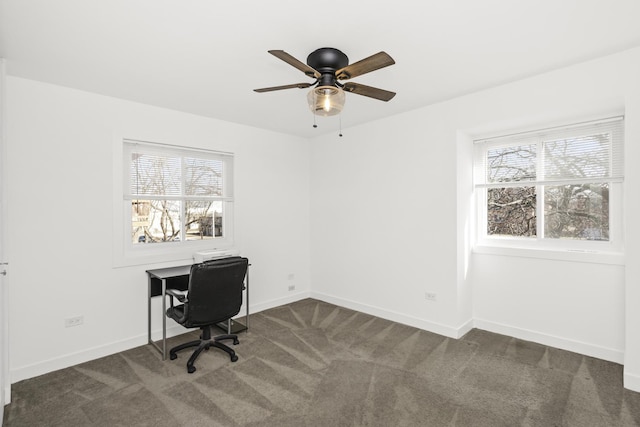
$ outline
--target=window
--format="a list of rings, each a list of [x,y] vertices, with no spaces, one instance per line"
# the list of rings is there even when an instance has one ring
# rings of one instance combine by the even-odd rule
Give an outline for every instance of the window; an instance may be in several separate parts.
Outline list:
[[[232,237],[233,167],[233,156],[229,154],[135,141],[125,140],[123,152],[123,181],[124,185],[125,239],[128,250],[147,253],[186,248],[193,252],[201,247],[212,248],[230,246]]]
[[[478,213],[478,239],[480,244],[521,247],[621,251],[622,219],[622,175],[623,121],[621,117],[604,120],[475,141],[474,181],[476,190]]]

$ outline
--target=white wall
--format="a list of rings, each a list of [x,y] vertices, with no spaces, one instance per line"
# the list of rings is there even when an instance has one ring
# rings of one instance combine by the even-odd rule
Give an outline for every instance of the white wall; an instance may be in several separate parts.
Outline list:
[[[621,309],[625,314],[625,337],[624,378],[625,386],[633,390],[640,391],[640,261],[640,205],[639,189],[640,181],[640,169],[636,163],[640,157],[640,79],[637,78],[640,72],[637,62],[630,70],[636,77],[629,83],[632,91],[626,99],[626,112],[628,117],[633,119],[626,122],[626,133],[627,143],[625,149],[626,162],[625,175],[625,192],[626,262],[625,273],[626,277],[625,304]]]
[[[640,215],[637,192],[640,177],[632,170],[640,136],[640,92],[636,78],[640,73],[640,49],[636,49],[466,96],[344,131],[344,137],[324,136],[312,140],[312,294],[317,297],[448,335],[459,336],[472,325],[627,364],[625,368],[625,385],[637,389],[640,369],[640,316],[632,305],[639,300],[640,273],[635,266],[625,272],[625,265],[593,262],[596,256],[582,260],[530,258],[470,252],[472,226],[471,142],[474,136],[506,133],[625,113],[627,154],[626,205],[627,226],[625,236],[627,254],[639,255],[640,229],[628,223]],[[424,293],[437,292],[438,302],[425,301]]]
[[[622,363],[624,352],[624,266],[530,258],[475,254],[474,259],[473,281],[474,287],[474,314],[476,327],[547,344],[604,359]]]
[[[147,313],[146,307],[147,289],[145,269],[162,265],[114,268],[112,259],[114,135],[235,152],[235,245],[251,262],[251,306],[256,311],[303,297],[309,294],[309,142],[302,139],[9,76],[7,80],[7,151],[9,180],[7,187],[8,219],[7,254],[12,270],[7,279],[10,295],[10,369],[12,382],[117,351],[146,343]],[[84,315],[84,325],[65,329],[64,318]],[[295,274],[296,292],[288,292],[289,274]],[[154,329],[159,329],[161,314],[158,310]]]
[[[332,135],[315,139],[312,148],[312,277],[313,295],[339,304],[451,336],[459,336],[462,325],[457,311],[456,266],[456,145],[446,142],[452,136],[446,126],[432,125],[448,120],[442,106],[433,106],[362,126],[345,130],[342,138]],[[425,292],[437,293],[437,303],[425,301]]]
[[[0,406],[4,406],[9,401],[10,387],[8,364],[8,293],[5,284],[4,276],[0,276]],[[7,181],[5,156],[4,151],[4,135],[6,119],[5,116],[5,89],[6,63],[4,58],[0,58],[0,262],[5,262],[4,253],[6,222],[1,219],[6,218],[4,196],[4,189]],[[0,270],[7,270],[7,265],[0,265]],[[2,426],[4,411],[0,415],[0,424]]]

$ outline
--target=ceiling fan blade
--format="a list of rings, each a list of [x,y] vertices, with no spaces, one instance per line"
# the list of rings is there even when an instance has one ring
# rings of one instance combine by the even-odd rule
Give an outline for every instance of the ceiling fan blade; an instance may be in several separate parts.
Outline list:
[[[304,63],[300,61],[286,52],[282,50],[269,50],[268,52],[271,54],[293,66],[306,74],[307,76],[312,77],[317,79],[321,77],[321,75],[318,71]]]
[[[340,80],[345,80],[382,68],[395,64],[395,61],[387,53],[382,51],[336,71],[336,78]]]
[[[258,93],[273,91],[281,90],[285,89],[298,88],[302,89],[307,88],[315,84],[315,82],[311,82],[313,83],[300,83],[280,86],[270,87],[264,88],[254,89],[255,92],[260,92]]]
[[[395,92],[388,91],[381,89],[360,84],[351,82],[349,82],[344,84],[343,88],[345,91],[365,96],[384,101],[388,101],[392,99],[396,94]]]

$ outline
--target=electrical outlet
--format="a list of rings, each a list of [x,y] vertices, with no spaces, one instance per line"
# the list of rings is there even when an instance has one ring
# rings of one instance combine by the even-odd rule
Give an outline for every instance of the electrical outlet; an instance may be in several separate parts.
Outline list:
[[[65,327],[67,328],[82,325],[83,323],[83,316],[74,316],[76,317],[66,318],[65,321]]]
[[[426,292],[425,295],[425,299],[429,301],[437,301],[437,294],[435,293],[430,292]]]
[[[295,289],[295,285],[289,285],[288,287],[288,291],[294,291]]]

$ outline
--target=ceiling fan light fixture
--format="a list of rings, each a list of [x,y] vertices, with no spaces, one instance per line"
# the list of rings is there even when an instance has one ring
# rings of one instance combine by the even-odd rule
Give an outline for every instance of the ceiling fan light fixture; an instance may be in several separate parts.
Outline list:
[[[310,110],[315,114],[321,116],[332,116],[340,114],[344,106],[345,100],[345,93],[341,88],[333,86],[319,86],[308,92],[307,99]]]

